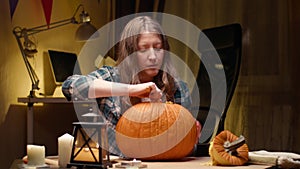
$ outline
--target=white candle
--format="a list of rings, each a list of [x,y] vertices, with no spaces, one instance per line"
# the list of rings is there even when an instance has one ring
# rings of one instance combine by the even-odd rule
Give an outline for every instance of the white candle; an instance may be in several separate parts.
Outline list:
[[[141,160],[132,159],[134,160],[130,161],[125,161],[121,162],[121,165],[127,167],[137,167],[137,168],[142,164]]]
[[[59,160],[58,158],[58,163],[60,167],[64,167],[65,168],[70,161],[71,154],[72,150],[72,148],[74,137],[67,133],[58,138],[58,154]]]
[[[132,165],[135,166],[137,166],[141,165],[141,160],[139,160],[133,159],[132,161]]]
[[[34,166],[44,165],[45,163],[45,146],[33,145],[27,145],[27,151],[28,163],[26,164],[31,165],[36,165]]]

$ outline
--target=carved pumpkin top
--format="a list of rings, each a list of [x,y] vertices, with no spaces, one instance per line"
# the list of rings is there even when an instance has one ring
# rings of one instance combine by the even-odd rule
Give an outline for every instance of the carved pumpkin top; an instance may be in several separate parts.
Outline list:
[[[249,150],[247,144],[245,144],[243,136],[238,137],[233,134],[230,131],[226,130],[218,134],[213,140],[210,145],[209,149],[209,153],[211,157],[214,166],[215,165],[241,165],[245,164],[248,160],[248,154]]]

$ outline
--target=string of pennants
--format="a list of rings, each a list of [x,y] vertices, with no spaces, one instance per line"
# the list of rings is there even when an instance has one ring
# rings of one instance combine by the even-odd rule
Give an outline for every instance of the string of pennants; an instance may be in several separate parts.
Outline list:
[[[49,25],[51,21],[51,17],[52,9],[53,0],[41,0],[42,5],[47,25]],[[20,0],[9,0],[10,10],[10,16],[12,20],[14,14],[19,1]]]
[[[40,0],[43,8],[45,19],[48,26],[51,22],[51,16],[52,12],[53,0]],[[9,0],[10,14],[11,19],[12,21],[13,17],[14,14],[19,1],[20,0]],[[69,3],[75,11],[76,7],[80,4],[80,1],[82,4],[82,0],[70,0]],[[36,0],[35,2],[39,3],[41,3]],[[98,0],[98,5],[100,2],[100,0]]]
[[[51,16],[52,12],[53,0],[40,0],[42,4],[43,9],[46,22],[48,26],[51,22]],[[9,0],[10,14],[11,19],[12,21],[13,17],[14,14],[19,1],[20,0]],[[68,2],[70,3],[70,4],[75,10],[77,6],[78,5],[80,4],[80,0],[72,0]],[[100,1],[100,0],[97,0],[99,5]],[[38,2],[37,0],[36,2]]]

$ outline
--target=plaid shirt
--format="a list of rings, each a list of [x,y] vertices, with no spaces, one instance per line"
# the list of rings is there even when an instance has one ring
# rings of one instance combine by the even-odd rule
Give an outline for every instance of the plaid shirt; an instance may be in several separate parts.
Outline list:
[[[78,100],[89,100],[88,95],[89,87],[93,80],[101,78],[101,79],[113,82],[120,82],[120,78],[117,67],[104,66],[103,67],[94,71],[87,75],[75,75],[68,77],[65,81],[62,86],[62,90],[66,98],[69,100],[77,101]],[[109,151],[116,155],[123,156],[117,146],[115,139],[115,127],[118,121],[122,115],[131,105],[131,104],[125,102],[122,98],[124,97],[117,96],[111,97],[97,98],[96,101],[98,105],[98,113],[103,117],[105,121],[108,125],[108,138],[110,146]],[[181,105],[188,109],[190,108],[191,104],[191,99],[189,91],[187,85],[182,81],[176,81],[176,91],[174,95],[174,100],[173,102]]]

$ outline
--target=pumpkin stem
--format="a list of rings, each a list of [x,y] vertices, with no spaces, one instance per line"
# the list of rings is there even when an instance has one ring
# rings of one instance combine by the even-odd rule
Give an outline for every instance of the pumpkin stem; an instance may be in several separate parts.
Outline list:
[[[243,145],[244,143],[245,145],[245,140],[244,136],[241,135],[238,139],[232,142],[228,141],[225,141],[223,145],[224,148],[226,152],[232,154],[234,152],[236,152],[236,149]]]

